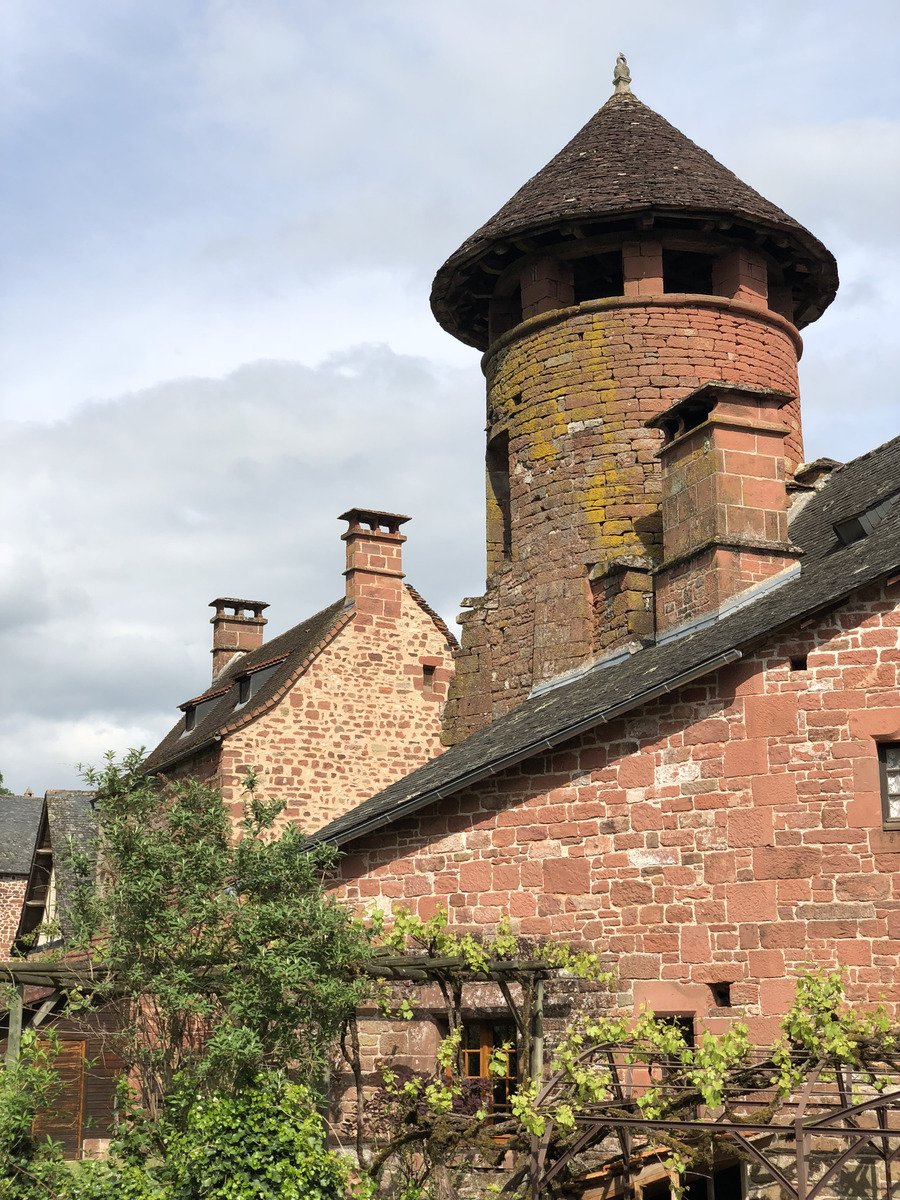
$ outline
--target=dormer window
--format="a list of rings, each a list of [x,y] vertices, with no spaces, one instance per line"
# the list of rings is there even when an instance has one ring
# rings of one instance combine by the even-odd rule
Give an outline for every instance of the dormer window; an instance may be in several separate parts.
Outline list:
[[[853,544],[870,534],[894,505],[900,493],[896,493],[854,517],[835,524],[834,529],[841,542],[845,545]]]
[[[238,678],[238,696],[236,707],[240,707],[246,704],[254,697],[282,664],[284,660],[279,661],[255,671],[250,672]]]
[[[185,715],[185,733],[191,732],[204,721],[218,704],[222,698],[223,693],[221,691],[210,698],[188,706],[184,709]]]

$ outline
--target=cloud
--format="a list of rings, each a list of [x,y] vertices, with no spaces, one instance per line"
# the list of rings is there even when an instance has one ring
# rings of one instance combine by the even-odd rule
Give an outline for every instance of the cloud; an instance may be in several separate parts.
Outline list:
[[[10,194],[0,232],[5,260],[3,400],[8,416],[61,417],[87,397],[113,395],[186,374],[219,376],[258,358],[283,357],[309,364],[358,341],[385,341],[398,351],[464,364],[466,353],[436,329],[426,306],[430,280],[442,260],[556,152],[608,95],[615,52],[629,53],[637,94],[845,254],[858,245],[875,254],[897,237],[889,217],[894,189],[896,5],[867,0],[850,8],[828,0],[814,7],[762,0],[750,9],[699,0],[638,0],[625,12],[583,0],[559,0],[550,23],[539,0],[456,0],[440,5],[348,0],[339,6],[297,4],[284,0],[156,0],[87,0],[48,23],[26,0],[12,0],[6,8],[8,103],[1,128]],[[875,298],[864,309],[873,322],[883,310]]]
[[[0,734],[0,765],[9,786],[68,786],[74,782],[72,764],[105,739],[117,751],[137,740],[152,745],[173,722],[177,704],[207,685],[209,673],[209,600],[218,595],[239,595],[271,602],[269,635],[288,627],[342,595],[343,547],[336,515],[356,503],[411,514],[405,557],[407,576],[452,622],[462,595],[480,591],[483,581],[482,381],[477,371],[453,369],[370,345],[333,356],[316,369],[289,362],[253,363],[222,379],[184,379],[108,402],[85,405],[64,422],[12,426],[6,430],[7,460],[17,465],[0,483],[11,541],[0,603],[6,720]],[[67,767],[59,757],[89,727],[93,732]]]
[[[444,258],[562,146],[608,95],[615,52],[627,52],[639,96],[824,239],[838,256],[843,285],[833,309],[807,331],[802,373],[807,456],[859,454],[896,432],[893,361],[900,262],[893,211],[898,183],[895,55],[900,9],[888,0],[798,5],[762,0],[749,7],[708,0],[636,0],[626,9],[585,0],[557,0],[550,22],[544,0],[298,4],[290,0],[91,0],[55,5],[52,20],[30,0],[9,0],[0,12],[1,151],[6,165],[0,247],[6,265],[1,307],[7,550],[0,566],[0,622],[5,688],[0,763],[10,787],[62,786],[76,782],[70,763],[157,737],[209,674],[208,599],[225,592],[269,600],[273,634],[332,600],[341,587],[337,514],[355,502],[412,513],[406,556],[410,578],[451,620],[460,596],[480,591],[483,574],[482,385],[476,354],[441,333],[427,308],[429,281]]]

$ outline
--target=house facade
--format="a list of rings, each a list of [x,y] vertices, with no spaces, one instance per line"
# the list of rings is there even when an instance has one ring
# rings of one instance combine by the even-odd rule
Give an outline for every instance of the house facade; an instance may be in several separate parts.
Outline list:
[[[172,778],[196,777],[217,786],[240,820],[248,770],[256,772],[262,793],[285,803],[283,817],[311,832],[441,752],[441,711],[453,671],[454,636],[418,593],[403,581],[401,528],[407,516],[353,508],[346,513],[346,596],[268,643],[263,641],[265,603],[226,598],[213,601],[213,682],[207,690],[181,705],[183,717],[144,762],[145,770]]]
[[[897,1004],[900,939],[900,438],[850,463],[804,461],[797,367],[803,327],[824,312],[838,285],[834,259],[818,240],[640,102],[620,80],[614,95],[571,142],[448,260],[435,279],[432,308],[446,330],[483,350],[487,390],[487,584],[484,596],[464,600],[462,644],[445,714],[444,754],[317,832],[345,852],[336,892],[366,910],[448,911],[455,929],[491,931],[505,913],[522,938],[561,939],[598,951],[617,976],[615,992],[592,1001],[635,1016],[642,1006],[715,1033],[740,1018],[757,1045],[770,1045],[792,1000],[796,976],[813,964],[844,968],[852,1002]],[[419,1062],[440,1034],[440,1018],[424,1004],[408,1035],[371,1020],[368,1067],[389,1050]],[[718,1200],[774,1194],[771,1179],[730,1169],[713,1188]],[[564,981],[552,992],[548,1036],[565,1028],[586,998]],[[506,1005],[483,992],[469,1006],[475,1025],[500,1021]],[[839,1175],[833,1195],[869,1196],[874,1175]]]

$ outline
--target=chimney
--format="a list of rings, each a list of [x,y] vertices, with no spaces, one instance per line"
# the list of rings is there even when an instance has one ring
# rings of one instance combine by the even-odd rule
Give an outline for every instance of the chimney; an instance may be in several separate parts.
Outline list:
[[[348,531],[341,535],[346,544],[346,602],[354,604],[357,614],[369,617],[399,618],[402,592],[401,548],[406,539],[399,531],[399,527],[411,518],[403,515],[353,507],[338,518],[349,522]]]
[[[657,453],[662,469],[662,508],[664,562],[656,569],[655,594],[656,633],[660,634],[716,611],[726,601],[795,564],[799,551],[788,541],[787,520],[789,501],[786,484],[784,441],[790,431],[779,411],[794,398],[785,392],[744,385],[708,382],[645,424],[663,431],[664,444]]]
[[[263,644],[263,628],[268,621],[260,614],[269,606],[264,602],[222,597],[209,603],[216,611],[210,622],[213,626],[213,658],[212,679],[217,679],[234,658],[258,648]]]

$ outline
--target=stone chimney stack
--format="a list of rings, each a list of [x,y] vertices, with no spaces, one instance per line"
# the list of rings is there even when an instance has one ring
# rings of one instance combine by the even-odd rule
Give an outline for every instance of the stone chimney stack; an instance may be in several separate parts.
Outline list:
[[[402,594],[402,544],[407,540],[399,531],[399,527],[411,518],[404,515],[352,507],[338,518],[349,523],[348,531],[341,535],[346,544],[346,601],[354,604],[358,617],[395,619],[399,617]]]
[[[264,602],[222,597],[209,603],[216,611],[210,622],[213,626],[213,658],[212,679],[216,679],[235,657],[258,648],[263,644],[263,628],[268,622],[261,614],[269,605]]]
[[[795,564],[798,552],[788,540],[787,521],[789,498],[786,488],[785,441],[791,430],[781,417],[781,410],[793,400],[791,393],[739,384],[711,382],[700,387],[645,424],[663,432],[664,444],[657,454],[662,470],[663,563],[656,569],[655,610],[658,635],[716,611],[724,602]]]

